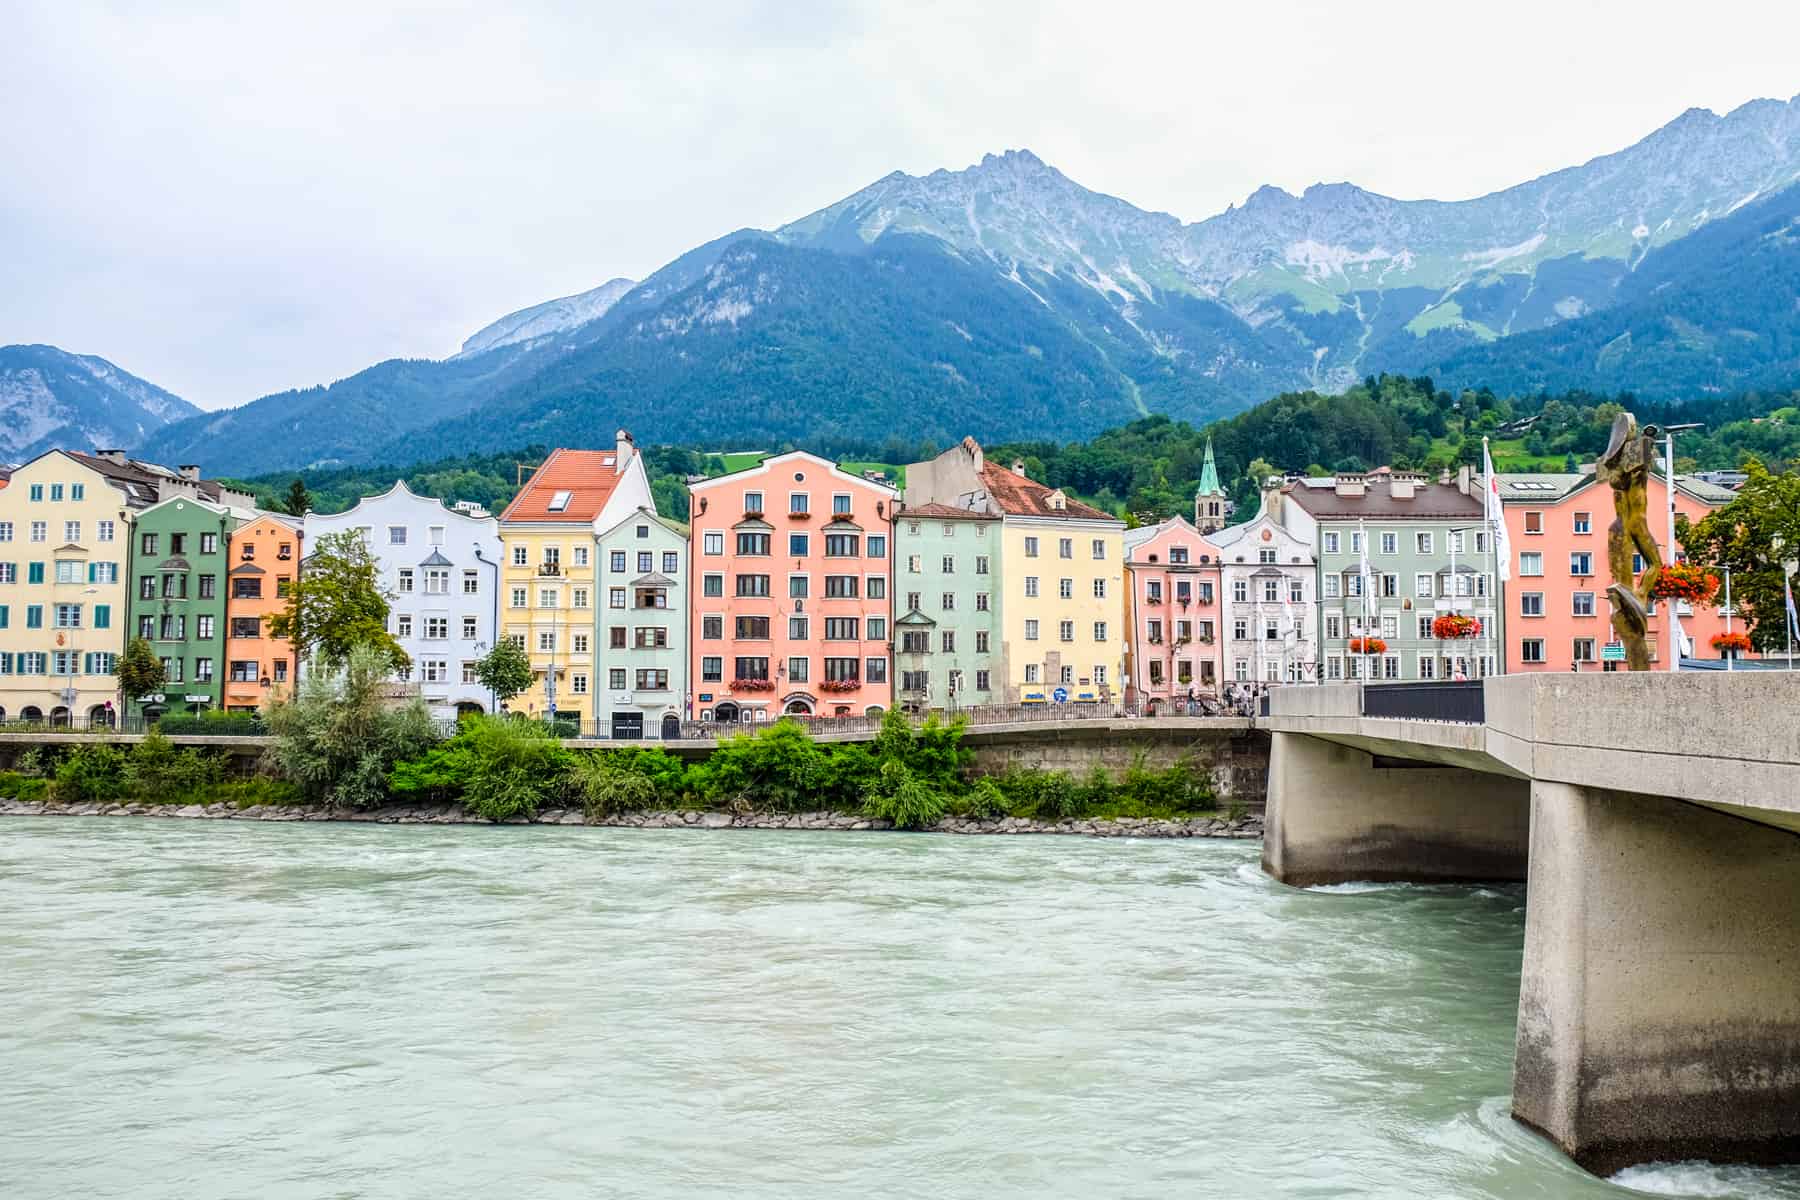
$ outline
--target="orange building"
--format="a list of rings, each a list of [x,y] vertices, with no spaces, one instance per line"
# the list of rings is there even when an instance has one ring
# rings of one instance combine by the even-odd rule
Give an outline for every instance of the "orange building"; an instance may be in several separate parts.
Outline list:
[[[1615,517],[1612,490],[1596,480],[1591,467],[1582,474],[1498,474],[1503,511],[1514,561],[1511,580],[1505,584],[1506,672],[1623,670],[1622,648],[1606,649],[1614,639],[1606,590],[1612,581],[1607,562],[1607,532]],[[1696,611],[1684,600],[1676,604],[1683,634],[1692,642],[1692,657],[1720,658],[1709,640],[1726,629],[1722,598]],[[1676,511],[1694,522],[1734,498],[1734,493],[1691,476],[1677,475]],[[1662,476],[1652,472],[1646,487],[1650,530],[1667,562],[1667,490]],[[1662,669],[1668,667],[1666,606],[1653,605],[1648,631],[1652,657]],[[1634,566],[1641,571],[1644,564],[1634,556]]]
[[[269,637],[269,618],[286,606],[288,590],[298,572],[303,534],[296,519],[265,512],[239,527],[229,538],[226,608],[226,670],[223,685],[223,706],[226,711],[251,712],[264,709],[275,694],[290,694],[296,679],[296,661],[290,641]]]

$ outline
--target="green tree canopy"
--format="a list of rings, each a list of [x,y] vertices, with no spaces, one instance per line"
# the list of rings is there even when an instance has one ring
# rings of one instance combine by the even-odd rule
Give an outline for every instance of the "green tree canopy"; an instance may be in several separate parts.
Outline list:
[[[524,649],[512,641],[503,638],[474,664],[476,677],[481,684],[495,694],[502,704],[531,687],[533,675],[530,660]]]
[[[1730,572],[1733,603],[1748,624],[1753,647],[1764,652],[1782,651],[1788,644],[1782,560],[1800,556],[1800,474],[1774,475],[1754,457],[1744,463],[1748,477],[1735,499],[1691,526],[1678,517],[1678,538],[1692,560]]]
[[[378,562],[361,536],[353,530],[321,535],[290,588],[287,607],[270,619],[270,635],[290,640],[300,656],[311,656],[326,664],[343,664],[356,646],[371,646],[383,653],[395,670],[410,666],[410,657],[386,629],[389,601],[381,586]]]
[[[282,501],[282,510],[295,517],[304,517],[312,506],[312,498],[302,478],[296,477],[292,481],[286,494]]]
[[[133,637],[116,665],[121,689],[127,700],[135,700],[158,691],[165,684],[165,672],[161,662],[148,641],[141,637]]]

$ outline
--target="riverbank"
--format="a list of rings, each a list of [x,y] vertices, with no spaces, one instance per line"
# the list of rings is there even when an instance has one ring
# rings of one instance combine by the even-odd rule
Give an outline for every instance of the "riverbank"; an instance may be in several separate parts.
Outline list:
[[[350,823],[396,825],[484,825],[492,823],[455,805],[392,806],[369,810],[336,812],[314,807],[276,805],[65,803],[0,800],[0,816],[81,816]],[[1066,835],[1096,837],[1253,839],[1262,837],[1262,821],[1255,815],[1232,820],[1221,816],[1168,819],[1140,818],[1039,820],[1014,817],[987,820],[949,815],[921,832],[967,835]],[[546,809],[533,818],[517,818],[504,824],[581,825],[634,828],[735,829],[834,831],[892,831],[892,823],[855,814],[828,812],[739,814],[714,810],[669,810],[619,813],[591,821],[575,809]]]

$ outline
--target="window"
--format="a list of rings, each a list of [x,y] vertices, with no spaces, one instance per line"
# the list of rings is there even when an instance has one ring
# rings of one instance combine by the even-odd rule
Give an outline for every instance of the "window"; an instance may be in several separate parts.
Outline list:
[[[744,509],[746,515],[754,514],[760,516],[764,511],[764,496],[760,491],[745,492]]]
[[[399,568],[397,574],[397,592],[404,594],[414,592],[414,572],[412,568]]]
[[[702,619],[702,640],[721,640],[723,636],[722,630],[723,615],[704,615]],[[624,643],[624,629],[615,629],[616,640],[615,644],[622,647]]]
[[[1265,579],[1263,582],[1262,597],[1265,602],[1279,602],[1279,595],[1280,581],[1275,579]],[[1362,581],[1361,577],[1359,576],[1354,579],[1359,585]]]
[[[65,521],[63,539],[65,543],[78,543],[81,539],[81,521]],[[180,548],[172,548],[172,553],[181,553]]]
[[[447,617],[441,616],[426,616],[424,620],[424,638],[432,640],[448,640],[449,621]]]
[[[1034,558],[1038,556],[1039,550],[1039,538],[1027,536],[1024,540],[1025,557]]]
[[[714,573],[703,575],[702,595],[708,597],[723,597],[723,575]],[[613,589],[620,597],[621,603],[614,607],[622,607],[622,589]]]
[[[56,560],[54,564],[55,568],[55,581],[60,584],[81,582],[84,574],[82,562],[73,560]],[[165,585],[174,576],[164,575]]]
[[[990,652],[990,631],[980,630],[975,633],[975,652],[984,654]]]
[[[401,613],[396,615],[396,632],[399,637],[411,637],[413,632],[413,615],[409,613]]]
[[[589,547],[585,545],[577,545],[572,548],[572,561],[575,566],[584,568],[589,565]]]
[[[859,593],[859,576],[826,575],[824,579],[825,588],[824,598],[857,598]]]
[[[769,660],[765,657],[739,657],[734,660],[735,670],[735,678],[765,680],[769,678]]]
[[[1093,640],[1097,642],[1105,642],[1107,639],[1107,622],[1103,621],[1094,622],[1093,629]]]
[[[11,542],[13,539],[13,524],[9,521],[0,521],[0,542]]]
[[[804,599],[810,595],[810,577],[805,575],[791,575],[788,579],[788,594],[790,598]]]
[[[1591,638],[1575,638],[1572,643],[1573,662],[1577,663],[1592,662],[1596,660],[1595,649],[1595,640]]]
[[[210,640],[214,637],[215,619],[212,615],[201,615],[196,618],[196,636],[202,640]]]
[[[232,589],[231,596],[235,599],[262,599],[261,579],[254,578],[237,578],[232,580]]]
[[[627,556],[625,551],[616,550],[609,553],[609,570],[614,573],[624,573],[627,568]]]
[[[703,536],[703,553],[707,555],[720,555],[724,553],[724,540],[722,532],[706,532]]]
[[[985,575],[989,574],[989,556],[983,555],[978,555],[975,559],[975,573],[978,575]]]
[[[1342,618],[1341,614],[1332,613],[1325,616],[1325,638],[1329,640],[1335,640],[1342,637]]]
[[[811,512],[809,494],[802,492],[790,493],[790,506],[789,510],[791,514],[807,515]]]
[[[81,627],[81,604],[56,604],[54,608],[54,627],[61,629],[77,629]]]
[[[1522,663],[1544,663],[1544,644],[1542,639],[1523,639],[1520,644],[1520,657]]]
[[[389,544],[395,546],[405,545],[407,541],[407,528],[403,526],[389,526],[388,531]]]
[[[885,617],[868,616],[866,620],[865,636],[867,640],[876,641],[886,640],[886,621]]]
[[[547,506],[547,512],[565,512],[572,499],[572,490],[555,490]]]
[[[448,673],[446,660],[439,658],[426,658],[421,660],[422,681],[428,683],[441,683],[446,682]]]
[[[1433,597],[1433,583],[1434,576],[1429,573],[1419,573],[1415,575],[1414,593],[1417,598],[1425,599]]]
[[[523,608],[527,606],[527,589],[523,587],[513,587],[510,592],[510,607]]]
[[[572,695],[586,695],[589,690],[589,675],[585,672],[577,671],[570,674],[570,689]]]
[[[901,689],[906,692],[924,692],[928,685],[929,671],[902,671],[901,676]]]
[[[1523,529],[1526,534],[1535,535],[1541,535],[1543,531],[1542,511],[1530,510],[1523,513]]]
[[[855,617],[827,617],[824,621],[824,637],[828,640],[859,640],[860,626],[860,619]]]
[[[788,621],[788,640],[793,641],[802,641],[807,639],[809,635],[809,623],[808,618],[801,616],[789,616]]]
[[[1072,599],[1074,591],[1073,586],[1073,579],[1068,577],[1059,578],[1058,594],[1061,599]]]
[[[1039,682],[1039,665],[1035,663],[1027,663],[1024,668],[1024,682],[1028,684],[1034,684]]]
[[[477,571],[466,569],[463,571],[462,586],[462,593],[466,595],[479,594],[479,576]]]
[[[1394,532],[1381,532],[1380,537],[1380,546],[1379,553],[1385,555],[1392,555],[1397,553],[1398,534]]]
[[[1590,512],[1574,512],[1573,517],[1573,532],[1578,535],[1587,535],[1592,533]]]
[[[97,540],[103,542],[110,542],[114,540],[115,530],[115,522],[111,520],[102,520],[97,523]]]
[[[865,595],[870,599],[885,599],[885,588],[887,580],[884,576],[868,576],[865,581],[866,588]]]
[[[552,587],[539,588],[538,608],[553,609],[557,607],[559,594],[556,588]]]
[[[1247,619],[1242,618],[1234,619],[1233,626],[1233,640],[1241,641],[1248,639],[1248,628]]]
[[[770,552],[770,534],[763,532],[739,532],[736,537],[736,551],[739,555],[760,556],[768,556]]]
[[[1233,581],[1232,589],[1234,602],[1244,603],[1248,601],[1248,584],[1246,580],[1239,579]],[[1327,595],[1335,595],[1335,591],[1328,587]],[[1330,584],[1333,577],[1327,577],[1327,583]]]
[[[1106,544],[1104,539],[1096,538],[1091,541],[1091,555],[1092,559],[1097,561],[1106,559]]]
[[[1105,599],[1107,593],[1106,580],[1103,578],[1097,578],[1092,581],[1092,587],[1094,598],[1099,599]]]
[[[648,574],[653,570],[654,552],[648,551],[639,551],[636,560],[636,569],[639,574]],[[767,545],[767,535],[765,535],[765,545]]]
[[[860,536],[855,534],[829,533],[825,537],[825,556],[830,557],[858,557],[860,549]]]
[[[448,568],[428,568],[425,573],[425,591],[427,595],[445,595],[449,594],[450,574]]]
[[[576,609],[588,609],[590,595],[587,587],[577,587],[572,589],[571,595],[572,607]]]
[[[513,547],[512,556],[512,565],[519,567],[523,567],[528,565],[528,548],[524,545],[517,545]]]
[[[1030,641],[1038,640],[1039,634],[1039,622],[1035,619],[1026,619],[1024,627],[1024,632],[1025,640]]]
[[[861,678],[858,659],[851,657],[825,657],[824,662],[824,680],[835,682],[851,682]]]
[[[922,631],[907,630],[901,634],[901,652],[905,654],[924,654],[929,653],[929,633]]]
[[[539,631],[537,641],[537,648],[540,653],[554,653],[556,646],[555,631]]]
[[[1071,620],[1063,620],[1059,622],[1059,640],[1065,643],[1074,641],[1074,622]]]
[[[1570,575],[1579,577],[1592,575],[1592,552],[1570,552]]]
[[[986,692],[991,690],[990,685],[990,672],[985,669],[978,669],[975,673],[975,686],[977,691]]]
[[[865,668],[864,679],[871,684],[883,684],[887,682],[887,662],[886,658],[870,657],[865,660]]]
[[[942,611],[948,612],[955,610],[956,604],[956,596],[954,592],[945,592],[941,594],[940,607]]]
[[[770,636],[770,618],[766,616],[737,616],[734,622],[734,638],[741,640],[768,640]]]
[[[1542,617],[1544,613],[1544,594],[1540,592],[1521,592],[1520,597],[1520,611],[1522,617]]]
[[[955,631],[949,630],[945,630],[940,632],[940,647],[943,653],[955,653]]]
[[[462,639],[467,640],[475,640],[478,635],[478,621],[476,617],[471,615],[465,615],[462,619]]]
[[[736,595],[740,597],[768,597],[770,593],[770,579],[769,575],[740,574],[735,577]]]
[[[1521,552],[1519,556],[1519,575],[1524,576],[1542,576],[1544,572],[1541,552]]]
[[[1322,536],[1323,552],[1329,554],[1338,554],[1340,549],[1340,534],[1335,531],[1325,531]]]
[[[1060,538],[1058,541],[1058,552],[1059,558],[1066,559],[1073,559],[1073,538]]]
[[[1596,593],[1589,591],[1577,591],[1572,594],[1572,615],[1579,617],[1591,617],[1595,615],[1595,607]]]
[[[1024,580],[1024,595],[1028,598],[1036,598],[1039,594],[1039,578],[1036,576],[1026,576]]]
[[[884,558],[886,554],[886,537],[882,535],[871,535],[867,538],[866,553],[867,557],[874,558]]]
[[[722,658],[718,656],[704,656],[701,661],[701,672],[702,682],[722,682]]]

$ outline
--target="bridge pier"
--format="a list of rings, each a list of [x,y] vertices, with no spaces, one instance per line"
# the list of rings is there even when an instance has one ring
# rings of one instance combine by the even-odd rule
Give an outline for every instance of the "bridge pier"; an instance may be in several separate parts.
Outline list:
[[[1525,878],[1530,813],[1528,780],[1451,766],[1420,763],[1391,764],[1364,750],[1299,733],[1272,733],[1262,867],[1273,877],[1297,887],[1359,880],[1427,882],[1517,881]]]
[[[1800,834],[1672,799],[1543,781],[1532,784],[1529,895],[1516,1048],[1513,1115],[1547,1135],[1582,1166],[1603,1175],[1643,1161],[1701,1158],[1714,1161],[1789,1162],[1800,1160]]]

